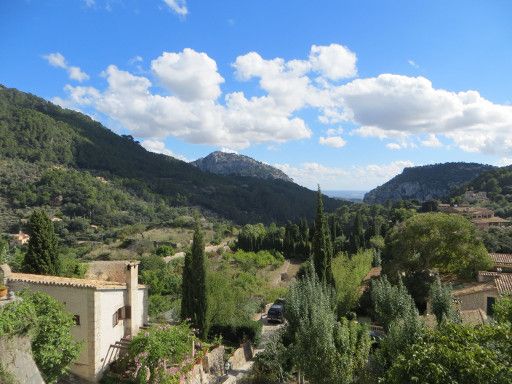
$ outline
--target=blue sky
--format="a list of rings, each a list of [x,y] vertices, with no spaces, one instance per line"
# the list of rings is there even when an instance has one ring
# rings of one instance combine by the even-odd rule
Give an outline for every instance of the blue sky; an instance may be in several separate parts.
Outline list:
[[[449,161],[471,161],[503,165],[512,163],[512,77],[509,72],[512,67],[512,4],[508,1],[278,1],[78,0],[56,1],[0,1],[0,82],[90,114],[116,132],[133,134],[149,149],[192,160],[218,149],[232,150],[280,167],[299,183],[312,188],[319,182],[325,189],[366,190],[384,182],[407,166]]]

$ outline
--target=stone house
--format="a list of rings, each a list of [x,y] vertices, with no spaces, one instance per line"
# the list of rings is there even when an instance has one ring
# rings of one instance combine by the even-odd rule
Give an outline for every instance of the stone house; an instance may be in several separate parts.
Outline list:
[[[464,287],[454,290],[452,294],[454,299],[457,303],[461,311],[474,310],[483,310],[488,315],[492,315],[492,307],[499,296],[504,295],[512,294],[512,273],[492,272],[479,272],[477,282],[466,284]]]
[[[46,293],[64,304],[65,308],[74,315],[76,326],[71,330],[74,339],[83,343],[80,356],[72,367],[71,372],[85,381],[94,383],[98,381],[110,363],[118,357],[123,342],[137,334],[140,328],[147,324],[148,318],[148,294],[146,286],[138,284],[138,262],[120,261],[122,262],[106,262],[102,264],[104,273],[97,278],[70,278],[19,273],[13,273],[7,265],[0,266],[0,283],[4,283],[11,290],[15,292],[24,289]]]

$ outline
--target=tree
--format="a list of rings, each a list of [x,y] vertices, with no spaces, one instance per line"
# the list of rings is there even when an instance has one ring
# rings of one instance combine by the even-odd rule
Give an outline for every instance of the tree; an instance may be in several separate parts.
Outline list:
[[[344,384],[353,382],[356,374],[366,366],[370,348],[370,341],[367,329],[355,321],[350,321],[344,318],[339,321],[336,320],[334,295],[329,287],[322,283],[314,273],[308,273],[305,278],[294,283],[290,289],[288,297],[285,315],[288,321],[285,340],[289,341],[294,362],[297,367],[311,383],[320,384]]]
[[[408,313],[416,311],[417,312],[414,301],[400,279],[398,286],[393,286],[389,281],[385,275],[379,279],[372,281],[371,294],[374,315],[377,321],[383,326],[385,330],[389,330],[391,324],[394,320],[405,317]]]
[[[206,258],[204,248],[205,247],[203,234],[200,225],[199,220],[196,220],[191,252],[190,255],[185,257],[185,264],[183,274],[183,279],[182,316],[183,319],[190,318],[194,326],[198,328],[202,337],[207,338],[209,329],[208,300]]]
[[[384,272],[393,279],[401,272],[410,273],[418,271],[426,271],[436,268],[445,273],[455,273],[467,277],[473,276],[478,270],[485,270],[490,267],[492,263],[482,242],[477,235],[475,228],[471,222],[462,216],[439,213],[427,213],[415,215],[394,228],[391,233],[383,257],[386,262],[383,264]]]
[[[436,317],[437,323],[440,324],[446,321],[457,321],[458,316],[456,311],[453,305],[452,293],[451,292],[451,287],[442,284],[438,276],[432,285],[430,297],[433,312]]]
[[[512,324],[512,295],[503,296],[498,299],[495,303],[493,309],[493,317],[497,322],[502,323],[508,322],[508,323]]]
[[[38,292],[32,293],[27,291],[22,294],[22,301],[7,305],[0,314],[0,324],[5,325],[1,315],[5,315],[7,320],[22,322],[28,322],[22,327],[13,326],[13,330],[24,331],[31,328],[31,342],[33,357],[47,383],[54,383],[69,370],[71,363],[79,356],[80,344],[74,341],[70,331],[74,326],[73,316],[65,310],[63,305],[45,293]],[[14,311],[18,316],[9,316],[9,311]],[[18,312],[23,307],[23,312]]]
[[[59,275],[61,271],[61,266],[57,249],[57,239],[54,230],[53,224],[47,215],[43,210],[35,210],[32,214],[29,221],[30,231],[29,230],[30,238],[24,263],[23,270],[28,273],[51,275]]]
[[[441,384],[451,383],[458,384],[497,384],[512,383],[512,345],[510,341],[512,336],[512,330],[509,325],[494,326],[492,325],[474,326],[451,323],[447,323],[435,330],[429,332],[410,347],[405,349],[395,361],[386,374],[383,382],[387,384],[407,384],[413,382],[418,383]]]
[[[315,222],[315,228],[313,242],[313,263],[317,274],[319,278],[323,283],[330,284],[333,282],[331,265],[332,259],[332,254],[331,243],[327,226],[327,222],[324,216],[322,196],[320,188],[318,186],[317,199],[317,210]]]

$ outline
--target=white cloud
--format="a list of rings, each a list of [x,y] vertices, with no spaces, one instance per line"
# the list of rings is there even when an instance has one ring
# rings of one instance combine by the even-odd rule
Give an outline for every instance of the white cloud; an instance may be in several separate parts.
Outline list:
[[[337,127],[339,128],[331,128],[326,131],[326,133],[328,136],[332,136],[339,135],[344,133],[344,129],[341,127]]]
[[[310,138],[313,133],[298,113],[306,109],[315,113],[321,123],[333,125],[347,123],[355,127],[347,134],[381,139],[389,149],[413,148],[419,145],[435,148],[445,145],[468,151],[512,156],[512,106],[495,104],[484,98],[476,91],[456,92],[435,88],[426,77],[414,77],[392,74],[384,74],[370,78],[347,79],[357,74],[357,56],[342,45],[333,44],[326,46],[312,46],[306,59],[264,58],[255,51],[237,57],[232,65],[237,79],[244,82],[254,79],[258,82],[257,96],[250,96],[240,90],[222,94],[221,85],[224,81],[214,60],[204,53],[187,48],[180,52],[166,52],[152,61],[152,72],[140,77],[111,65],[104,71],[108,84],[107,89],[92,91],[66,87],[71,99],[82,100],[132,131],[135,136],[145,138],[177,137],[192,143],[201,143],[237,149],[260,143],[273,144],[294,140]],[[333,128],[329,128],[321,144],[340,144],[346,140]],[[51,64],[66,69],[70,68],[61,54],[55,53],[46,57]],[[167,90],[163,94],[152,88],[154,80]],[[78,73],[72,76],[77,80],[81,78]],[[346,80],[343,84],[337,83],[341,78]]]
[[[346,145],[346,142],[342,137],[338,136],[329,136],[327,137],[320,137],[319,140],[319,144],[329,146],[336,148],[340,148]]]
[[[427,138],[425,140],[421,141],[421,144],[426,147],[436,148],[440,147],[444,146],[443,145],[435,134],[429,134]]]
[[[419,68],[419,66],[414,60],[410,59],[406,61],[408,62],[408,64],[413,67],[415,68]]]
[[[405,167],[409,167],[415,165],[410,161],[395,161],[388,164],[375,164],[346,167],[328,167],[315,162],[309,162],[294,166],[287,164],[274,164],[274,166],[280,169],[293,179],[297,183],[312,189],[315,189],[318,184],[324,189],[368,190],[389,180],[389,179],[402,172]]]
[[[338,44],[332,44],[328,46],[312,46],[309,58],[312,68],[331,80],[337,80],[354,77],[357,75],[356,63],[357,59],[355,54],[347,48]]]
[[[172,11],[181,16],[185,16],[188,14],[188,10],[186,0],[164,0],[165,3]]]
[[[69,66],[66,61],[65,57],[61,53],[57,52],[55,53],[51,53],[43,56],[43,58],[47,60],[50,65],[59,68],[65,69],[68,73],[70,79],[80,82],[84,81],[89,79],[89,75],[81,70],[78,66]]]
[[[491,153],[512,153],[512,106],[494,104],[480,96],[475,90],[457,93],[434,88],[429,80],[423,77],[410,77],[398,75],[384,74],[375,78],[357,79],[338,88],[336,92],[342,99],[349,120],[362,126],[354,132],[366,137],[391,138],[399,137],[404,138],[425,135],[442,135],[451,140],[463,151]],[[435,144],[435,140],[426,140],[427,144]]]
[[[498,166],[505,166],[512,165],[512,158],[510,157],[503,157],[495,164]]]
[[[147,139],[143,141],[142,140],[141,144],[145,149],[151,152],[167,155],[175,158],[180,160],[188,162],[189,161],[185,156],[173,153],[172,151],[167,148],[166,147],[164,142],[157,140],[151,139]]]
[[[182,100],[190,101],[198,99],[203,100],[216,100],[221,94],[220,84],[224,82],[223,77],[218,73],[216,62],[206,54],[197,52],[187,47],[183,52],[177,53],[164,52],[161,56],[152,61],[151,67],[155,75],[165,87]]]
[[[393,142],[391,143],[387,143],[386,146],[388,149],[394,150],[398,150],[403,148],[402,147],[400,144]]]

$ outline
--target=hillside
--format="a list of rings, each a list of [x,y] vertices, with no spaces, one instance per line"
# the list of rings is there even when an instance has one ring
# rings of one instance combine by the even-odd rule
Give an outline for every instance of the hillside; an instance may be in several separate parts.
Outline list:
[[[194,166],[165,155],[148,152],[130,136],[119,136],[84,114],[62,108],[36,96],[0,86],[0,158],[4,163],[1,174],[0,209],[16,216],[19,210],[51,203],[56,205],[68,203],[68,207],[73,207],[93,221],[97,212],[109,217],[113,210],[135,222],[145,219],[143,212],[147,210],[158,215],[162,207],[178,207],[197,206],[221,216],[240,223],[251,222],[282,222],[301,217],[312,217],[314,213],[315,193],[296,184],[280,180],[263,180],[250,177],[217,175],[203,172]],[[332,210],[339,204],[336,200],[325,198],[326,209]],[[116,197],[107,187],[121,193],[123,197]],[[84,186],[83,179],[95,187]],[[96,188],[103,191],[97,194],[91,191]],[[111,196],[106,201],[98,196]],[[89,201],[94,208],[87,207]]]
[[[484,172],[494,169],[493,166],[474,163],[466,163],[458,162],[456,163],[447,163],[405,168],[401,174],[396,176],[384,184],[367,193],[364,198],[365,203],[384,203],[388,201],[411,200],[425,201],[432,199],[442,199],[450,196],[453,191],[474,179]]]
[[[191,164],[196,166],[203,171],[221,175],[234,175],[252,177],[263,179],[270,179],[283,180],[289,182],[293,182],[293,180],[280,170],[267,164],[265,164],[250,157],[233,153],[229,153],[218,151],[216,151],[203,158],[198,159],[192,162]]]
[[[480,203],[494,210],[497,215],[506,218],[512,217],[512,166],[507,166],[505,167],[496,168],[483,173],[473,180],[459,189],[454,194],[456,200],[464,200],[464,191],[485,192],[488,199],[481,202]]]

